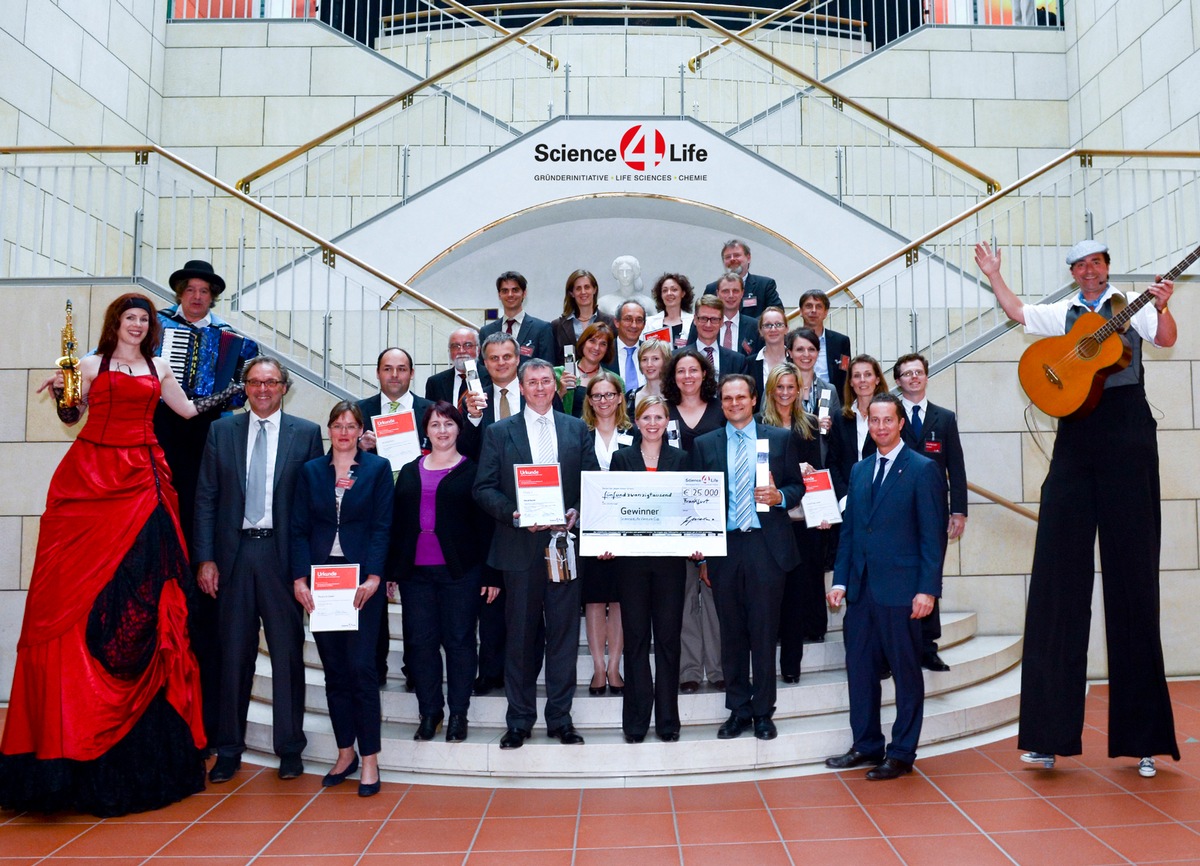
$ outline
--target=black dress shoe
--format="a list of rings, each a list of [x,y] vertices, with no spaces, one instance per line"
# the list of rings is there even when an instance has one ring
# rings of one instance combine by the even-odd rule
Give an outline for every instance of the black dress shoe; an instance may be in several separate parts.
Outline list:
[[[680,737],[679,731],[666,731],[657,733],[658,739],[663,742],[678,742]]]
[[[406,679],[404,687],[405,688],[405,692],[410,694],[415,693],[415,683],[410,679]],[[363,796],[370,796],[370,794],[362,795]],[[364,786],[360,785],[360,789]]]
[[[913,764],[889,757],[882,764],[866,772],[866,778],[873,781],[890,780],[895,779],[912,772]]]
[[[717,735],[719,739],[732,739],[738,737],[753,725],[752,719],[747,717],[740,717],[735,714],[731,714],[729,718],[720,727]]]
[[[579,745],[584,744],[584,739],[572,724],[569,723],[553,730],[548,730],[548,735],[553,739],[557,740],[564,745]]]
[[[210,782],[217,783],[223,783],[231,780],[241,765],[240,757],[236,757],[218,756],[216,761],[208,776]]]
[[[679,693],[689,694],[697,692],[699,688],[699,681],[684,681],[679,684]]]
[[[502,737],[500,741],[500,748],[503,750],[509,750],[521,748],[525,740],[531,736],[529,732],[516,729],[508,729]]]
[[[619,696],[623,694],[625,688],[624,684],[618,686],[609,684],[608,689],[609,693],[615,696]]]
[[[280,762],[278,770],[278,777],[282,780],[289,780],[298,778],[303,774],[304,770],[302,760],[300,754],[288,754],[280,756]]]
[[[783,674],[781,677],[783,682],[786,684],[794,684],[798,683],[800,678],[799,674]]]
[[[760,716],[754,718],[754,733],[755,737],[761,740],[771,740],[777,738],[777,729],[772,719],[768,716]]]
[[[879,677],[880,681],[886,680],[892,677],[892,671],[889,665],[884,665],[881,669],[879,673]]]
[[[640,735],[625,733],[624,735],[624,739],[627,744],[639,744],[644,742],[645,736],[644,734]]]
[[[608,690],[607,682],[605,682],[598,686],[594,686],[589,683],[589,696],[602,696],[606,694]]]
[[[446,731],[445,736],[446,742],[461,742],[467,740],[468,728],[468,721],[466,715],[452,713],[446,726]]]
[[[421,715],[418,727],[412,738],[417,741],[430,741],[434,738],[444,718],[444,713],[439,713],[432,715]]]
[[[359,765],[359,759],[356,753],[349,765],[342,772],[335,772],[331,771],[324,776],[322,783],[322,787],[332,787],[341,784],[349,776],[357,770]]]
[[[726,684],[724,679],[718,679],[710,683],[715,690],[721,691],[725,691]]]
[[[474,683],[472,693],[475,696],[483,696],[491,693],[493,689],[490,678],[483,676],[478,676]]]
[[[883,754],[874,754],[870,755],[858,752],[853,748],[844,754],[829,758],[824,763],[827,768],[839,770],[853,768],[869,764],[877,766],[883,763],[885,759]]]
[[[925,669],[936,672],[944,672],[950,670],[950,666],[941,659],[936,650],[924,652],[921,658],[921,666]]]

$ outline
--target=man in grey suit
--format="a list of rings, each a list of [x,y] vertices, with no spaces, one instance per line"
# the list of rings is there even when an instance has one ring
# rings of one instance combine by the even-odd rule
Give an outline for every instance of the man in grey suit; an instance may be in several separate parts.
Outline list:
[[[504,685],[508,700],[507,729],[500,742],[501,749],[519,749],[531,735],[536,718],[537,675],[542,665],[538,644],[539,627],[544,623],[546,718],[548,735],[567,745],[584,743],[572,723],[571,710],[576,683],[581,594],[580,580],[552,583],[548,580],[546,554],[553,530],[570,530],[577,520],[581,471],[600,469],[589,432],[584,422],[552,409],[557,387],[551,364],[535,357],[520,368],[520,390],[526,404],[521,411],[486,428],[474,493],[478,505],[497,522],[487,564],[504,573],[507,638]],[[539,525],[519,528],[514,464],[559,464],[565,510],[565,526]]]
[[[276,360],[261,355],[248,363],[244,378],[250,412],[222,418],[210,427],[198,480],[193,545],[200,589],[217,600],[219,637],[222,648],[217,735],[212,745],[218,758],[208,777],[213,783],[229,781],[240,766],[261,621],[272,663],[274,751],[280,757],[279,778],[294,779],[303,773],[301,755],[307,743],[303,730],[304,694],[302,609],[293,596],[293,576],[288,567],[290,505],[301,466],[324,453],[319,426],[281,412],[282,401],[291,384],[288,374]]]

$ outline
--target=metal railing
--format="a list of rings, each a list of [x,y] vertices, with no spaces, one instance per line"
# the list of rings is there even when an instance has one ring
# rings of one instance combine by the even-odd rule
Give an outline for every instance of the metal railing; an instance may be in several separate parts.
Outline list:
[[[983,239],[1002,249],[1005,279],[1016,294],[1033,302],[1062,293],[1072,285],[1064,257],[1068,248],[1083,237],[1103,240],[1111,249],[1113,281],[1143,280],[1168,270],[1200,241],[1200,151],[1119,151],[1078,149],[1069,151],[858,274],[836,285],[831,293],[851,288],[860,304],[835,307],[830,314],[829,326],[851,335],[854,347],[889,362],[905,352],[923,351],[934,369],[942,369],[1012,327],[974,263],[974,245]]]
[[[0,149],[0,280],[24,284],[54,282],[80,283],[126,279],[156,284],[167,299],[169,274],[190,259],[210,260],[229,286],[220,298],[217,313],[315,383],[344,395],[360,395],[375,387],[374,362],[380,349],[397,344],[409,349],[417,363],[431,368],[443,362],[447,334],[469,320],[165,150],[154,146],[106,147],[25,147]]]

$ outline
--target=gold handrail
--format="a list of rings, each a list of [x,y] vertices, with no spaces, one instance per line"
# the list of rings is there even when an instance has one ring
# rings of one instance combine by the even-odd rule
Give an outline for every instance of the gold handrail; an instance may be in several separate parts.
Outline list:
[[[691,9],[643,8],[639,3],[628,3],[623,0],[591,0],[598,8],[588,10],[589,17],[608,18],[628,18],[630,8],[638,8],[640,17],[657,18],[676,18],[691,20],[725,37],[726,42],[732,42],[793,75],[830,97],[834,106],[840,110],[849,106],[894,133],[905,138],[984,183],[989,194],[1001,188],[1000,183],[952,154],[804,73]],[[529,33],[562,16],[563,10],[556,8],[515,31],[511,31],[484,50],[459,61],[399,94],[348,120],[247,175],[237,182],[238,188],[247,193],[252,181],[281,166],[343,132],[396,104],[411,105],[416,93],[430,84],[473,62],[479,57],[508,43],[520,40]],[[607,5],[620,6],[615,9],[602,8]]]
[[[555,7],[560,10],[587,10],[607,5],[621,8],[630,13],[627,17],[636,17],[636,12],[641,9],[676,10],[682,11],[678,0],[638,0],[631,2],[624,0],[560,0],[556,2],[538,2],[532,0],[524,2],[476,4],[468,8],[479,12],[506,13]],[[706,3],[690,3],[688,8],[705,12],[724,12],[749,15],[767,13],[762,20],[768,21],[777,19],[781,11],[775,8],[740,4]],[[387,22],[414,20],[435,16],[445,11],[434,8],[385,16],[380,20]],[[814,2],[814,0],[797,0],[792,6]],[[442,0],[450,5],[457,5],[454,0]],[[564,14],[564,18],[576,17],[572,14]],[[831,20],[844,20],[825,16]]]
[[[795,2],[773,12],[762,19],[753,22],[745,28],[739,31],[739,35],[745,36],[773,22],[793,13],[798,12],[801,7],[810,5],[815,0],[795,0]],[[819,20],[829,23],[846,24],[851,28],[858,27],[865,27],[865,21],[822,14],[801,13],[797,17],[802,16],[814,21]],[[694,73],[699,69],[704,58],[714,53],[730,43],[726,40],[722,41],[704,50],[687,61],[688,69]]]
[[[133,153],[138,164],[145,164],[150,153],[154,153],[184,170],[311,241],[322,251],[323,259],[331,262],[342,259],[392,287],[397,293],[402,292],[419,302],[464,326],[475,327],[474,323],[389,275],[337,245],[313,232],[160,146],[148,144],[142,145],[66,146],[0,146],[0,155],[45,154]]]
[[[441,0],[449,6],[464,15],[471,18],[503,35],[511,33],[508,29],[492,21],[472,8],[464,5],[455,0]],[[525,46],[534,53],[546,59],[548,68],[552,71],[556,71],[559,67],[560,63],[559,59],[551,53],[522,39],[516,41]],[[386,22],[403,16],[393,16],[384,16],[382,21]],[[427,10],[431,16],[440,10]],[[486,54],[489,49],[485,49],[481,54]]]
[[[981,486],[968,481],[967,486],[969,490],[1017,514],[1038,523],[1039,517],[1037,513]]]
[[[1177,158],[1200,159],[1200,151],[1165,150],[1153,151],[1083,148],[1073,148],[1032,171],[1009,186],[990,195],[971,206],[957,216],[934,228],[915,240],[908,243],[878,262],[830,288],[827,294],[832,295],[849,287],[902,257],[910,264],[918,260],[915,255],[919,248],[938,235],[963,222],[997,201],[1020,190],[1023,186],[1072,158],[1078,157],[1082,165],[1090,165],[1091,157],[1152,158]],[[797,309],[787,316],[790,320],[800,313]]]

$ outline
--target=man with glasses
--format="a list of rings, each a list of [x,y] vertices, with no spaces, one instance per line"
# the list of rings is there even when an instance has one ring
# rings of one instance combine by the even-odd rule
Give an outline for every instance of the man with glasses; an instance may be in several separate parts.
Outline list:
[[[248,363],[243,379],[250,411],[218,419],[209,430],[198,479],[193,547],[201,591],[217,600],[221,660],[217,736],[210,744],[218,758],[208,777],[214,784],[229,781],[240,767],[251,688],[258,654],[260,620],[265,634],[271,662],[274,750],[280,759],[278,774],[281,779],[294,779],[303,773],[301,755],[307,743],[303,728],[305,686],[303,655],[303,613],[292,592],[293,575],[289,568],[289,531],[291,502],[302,465],[324,454],[320,428],[312,422],[281,412],[282,401],[290,386],[289,373],[275,360],[261,355]]]
[[[693,321],[695,336],[687,345],[693,346],[702,353],[713,367],[717,377],[732,373],[743,373],[747,365],[746,356],[737,351],[720,346],[719,337],[724,316],[724,307],[722,302],[716,295],[706,294],[698,301]]]
[[[463,327],[455,330],[449,335],[448,348],[451,368],[432,375],[426,381],[424,397],[431,402],[442,400],[460,407],[463,394],[467,389],[465,361],[469,360],[478,361],[479,336],[474,329]],[[484,378],[485,372],[479,369],[480,378]]]
[[[753,358],[763,346],[764,342],[759,332],[757,318],[741,313],[744,294],[742,278],[738,273],[730,271],[723,275],[717,282],[716,294],[722,305],[722,319],[719,332],[719,343],[722,348],[738,352],[747,357]],[[695,339],[696,332],[694,323],[690,339]]]
[[[646,311],[640,302],[635,300],[626,300],[618,308],[616,314],[616,324],[617,338],[615,356],[616,371],[622,378],[626,394],[636,390],[644,384],[637,355],[641,337],[646,321]]]
[[[967,482],[964,457],[954,412],[929,402],[926,396],[928,380],[928,363],[922,355],[913,353],[901,356],[894,365],[893,375],[902,393],[902,403],[906,420],[902,430],[905,444],[936,463],[946,484],[949,501],[947,528],[942,538],[942,559],[943,569],[948,541],[959,538],[964,533],[967,516]],[[937,642],[941,636],[939,603],[935,598],[932,613],[921,620],[922,644],[921,666],[928,670],[940,672],[951,669],[939,656]]]

